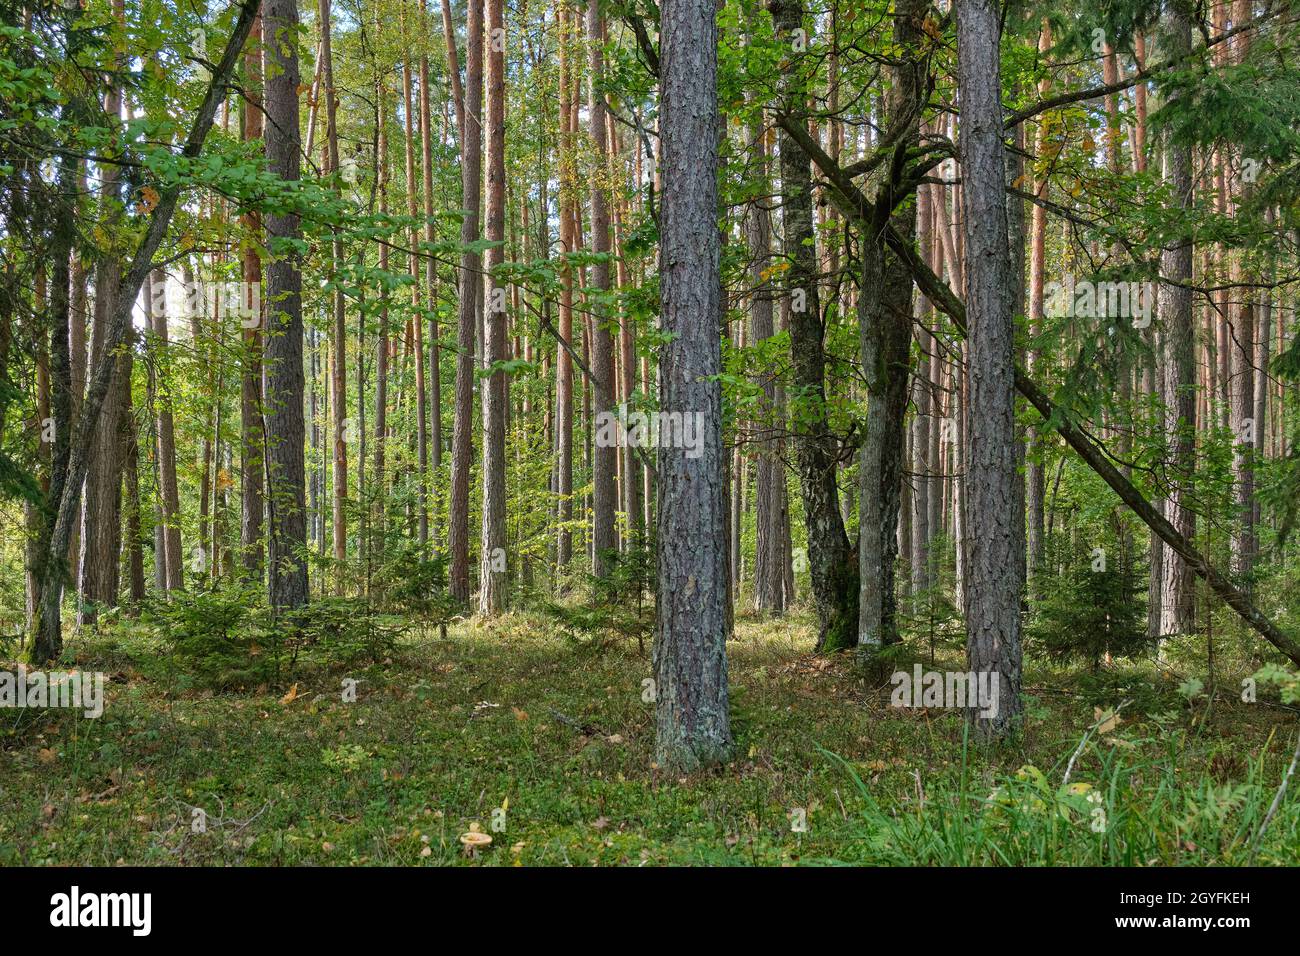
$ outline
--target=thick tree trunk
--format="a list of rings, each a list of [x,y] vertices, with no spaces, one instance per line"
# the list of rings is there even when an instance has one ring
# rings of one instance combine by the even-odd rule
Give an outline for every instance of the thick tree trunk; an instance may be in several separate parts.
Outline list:
[[[687,772],[729,760],[733,746],[729,717],[726,652],[730,606],[726,546],[726,495],[721,406],[721,348],[719,332],[720,242],[717,221],[717,29],[715,0],[665,0],[661,5],[661,114],[663,201],[661,209],[660,286],[662,330],[670,336],[660,354],[660,409],[702,423],[698,453],[661,442],[658,452],[658,601],[653,666],[656,688],[656,761],[668,772]]]
[[[898,640],[895,564],[902,544],[919,579],[917,587],[925,587],[929,521],[928,488],[907,489],[908,511],[903,511],[904,476],[908,444],[905,420],[908,397],[913,300],[911,276],[896,256],[886,255],[880,239],[881,222],[873,215],[863,220],[861,286],[858,308],[860,348],[869,390],[866,433],[859,461],[859,503],[857,645],[871,648]],[[920,99],[925,95],[921,21],[925,8],[921,0],[903,0],[894,19],[894,37],[905,54],[891,70],[891,83],[886,108],[893,121],[909,124],[901,132],[900,149],[915,144],[919,138]],[[895,231],[909,243],[916,234],[916,214],[909,208],[896,208],[889,219]],[[913,459],[927,457],[931,448],[930,422],[912,436]]]
[[[280,247],[267,267],[266,415],[269,522],[269,599],[274,608],[297,607],[308,601],[303,400],[304,388],[300,255]],[[269,171],[288,182],[298,181],[300,166],[299,103],[299,65],[296,42],[298,15],[295,0],[265,0],[264,23],[267,32],[266,151]],[[271,245],[300,238],[299,216],[292,212],[267,215],[266,226]]]
[[[969,369],[971,393],[968,480],[970,564],[966,596],[967,648],[969,666],[975,673],[996,673],[1000,686],[995,714],[974,707],[967,711],[979,734],[986,738],[1003,738],[1016,727],[1021,709],[1020,585],[1016,550],[1022,540],[1014,525],[1024,521],[1015,497],[1015,380],[1012,264],[1008,240],[1005,193],[1006,166],[1001,102],[998,5],[991,0],[957,0],[962,170],[966,212],[964,223],[970,347]]]
[[[249,236],[242,254],[242,273],[244,285],[243,346],[241,361],[241,418],[240,469],[241,475],[240,538],[243,569],[250,578],[260,581],[264,560],[263,540],[265,453],[262,416],[262,385],[263,313],[261,303],[262,264],[257,247],[262,241],[261,215],[254,210],[242,216],[242,223]],[[254,22],[244,60],[243,87],[248,100],[243,109],[242,137],[245,143],[260,140],[263,132],[261,15]],[[163,441],[161,411],[159,421],[159,441]],[[168,572],[170,580],[171,568],[169,551]],[[165,336],[159,335],[159,341],[165,344]],[[179,530],[175,529],[179,549]]]

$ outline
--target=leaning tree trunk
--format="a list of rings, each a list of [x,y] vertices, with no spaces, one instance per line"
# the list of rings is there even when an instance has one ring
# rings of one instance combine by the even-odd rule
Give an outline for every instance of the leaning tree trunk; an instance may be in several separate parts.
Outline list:
[[[91,450],[101,423],[103,407],[112,381],[115,363],[108,359],[124,346],[129,334],[132,307],[168,227],[179,196],[180,185],[164,183],[121,287],[121,296],[105,330],[105,359],[94,369],[75,436],[67,448],[66,468],[59,466],[64,452],[56,445],[50,497],[52,522],[48,549],[41,567],[40,613],[31,655],[34,663],[46,663],[57,657],[63,648],[60,611],[68,550],[79,492],[87,472]],[[248,35],[256,10],[256,0],[246,0],[180,154],[190,161],[199,155],[238,55]],[[56,335],[66,337],[68,329],[66,296],[67,276],[61,265],[65,248],[57,245],[53,277],[58,286],[53,295],[61,297],[55,305]],[[72,163],[63,157],[58,179],[66,195],[72,191]],[[66,239],[73,233],[72,210],[63,208],[58,233]],[[62,345],[56,351],[52,375],[57,382],[63,376]],[[55,402],[56,423],[65,415],[61,400]]]
[[[658,453],[658,601],[653,663],[656,686],[656,760],[669,772],[687,772],[728,760],[733,746],[729,719],[726,652],[729,612],[729,593],[726,527],[727,492],[722,441],[721,387],[716,377],[721,370],[721,345],[717,321],[720,304],[720,240],[717,222],[717,30],[715,0],[665,0],[661,5],[661,113],[663,204],[661,209],[660,286],[662,331],[669,336],[660,353],[660,408],[665,413],[696,417],[703,424],[699,453],[661,443]]]

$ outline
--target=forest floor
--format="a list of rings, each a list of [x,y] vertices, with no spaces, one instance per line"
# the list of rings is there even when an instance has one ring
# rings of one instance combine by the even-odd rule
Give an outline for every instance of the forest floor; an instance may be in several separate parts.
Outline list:
[[[282,686],[229,695],[182,689],[156,634],[122,628],[72,639],[68,657],[78,668],[107,674],[106,707],[98,720],[66,711],[0,710],[0,863],[49,864],[591,865],[865,863],[1120,864],[1296,863],[1300,853],[1300,774],[1260,841],[1255,836],[1290,761],[1298,714],[1275,703],[1244,704],[1226,675],[1212,701],[1178,692],[1182,676],[1148,662],[1089,671],[1033,667],[1026,673],[1027,728],[1018,743],[990,752],[968,744],[957,712],[890,707],[889,670],[913,668],[905,656],[869,674],[852,656],[816,657],[807,617],[763,622],[741,616],[729,648],[735,759],[727,768],[684,779],[653,766],[653,705],[641,699],[651,663],[635,646],[583,645],[533,615],[509,615],[489,623],[457,623],[444,639],[434,630],[407,638],[392,657],[367,669],[306,669]],[[1099,712],[1127,700],[1117,725],[1094,729],[1062,787],[1067,764]],[[471,856],[459,837],[476,828],[493,839]],[[960,650],[940,650],[937,668],[965,669]],[[348,677],[358,680],[355,703],[341,699]]]

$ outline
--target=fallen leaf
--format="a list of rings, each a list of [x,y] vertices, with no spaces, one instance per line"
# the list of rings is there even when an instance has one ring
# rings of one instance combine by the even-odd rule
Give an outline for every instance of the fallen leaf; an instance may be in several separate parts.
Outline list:
[[[1098,723],[1097,729],[1099,733],[1106,734],[1115,730],[1120,725],[1120,718],[1119,714],[1111,711],[1103,712],[1101,708],[1094,708],[1094,718]]]

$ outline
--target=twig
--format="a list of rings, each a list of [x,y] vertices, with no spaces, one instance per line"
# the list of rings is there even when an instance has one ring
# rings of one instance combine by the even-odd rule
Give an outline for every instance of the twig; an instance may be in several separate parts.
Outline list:
[[[1289,767],[1257,833],[1251,853],[1252,860],[1264,834],[1281,803],[1288,787],[1289,781],[1296,770],[1297,764],[1300,760],[1300,734],[1298,734],[1296,747]]]
[[[1096,728],[1106,721],[1118,717],[1120,711],[1132,700],[1125,700],[1115,707],[1113,711],[1107,712],[1097,719],[1088,729],[1068,762],[1061,786],[1067,786],[1074,764],[1084,749],[1088,740]]]

